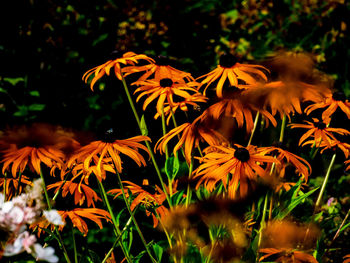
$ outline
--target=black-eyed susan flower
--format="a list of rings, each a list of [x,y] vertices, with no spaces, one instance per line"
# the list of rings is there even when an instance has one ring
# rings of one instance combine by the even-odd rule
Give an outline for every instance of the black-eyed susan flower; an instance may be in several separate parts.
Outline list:
[[[154,60],[143,54],[136,54],[133,52],[127,52],[123,54],[120,52],[116,51],[111,53],[111,57],[114,57],[103,64],[95,67],[89,70],[83,75],[82,79],[87,83],[87,82],[92,75],[93,77],[90,84],[91,91],[93,87],[96,82],[105,75],[105,74],[109,76],[111,72],[111,69],[113,69],[115,76],[121,81],[123,77],[121,69],[121,64],[126,65],[135,65],[140,60],[145,60],[151,62]]]
[[[312,112],[318,109],[322,109],[327,108],[323,111],[322,116],[322,120],[328,121],[338,108],[341,109],[347,116],[349,120],[350,118],[350,103],[347,99],[344,93],[340,91],[338,91],[333,93],[329,93],[326,98],[322,102],[316,103],[310,105],[305,109],[305,113],[309,115]]]
[[[170,59],[164,56],[158,56],[154,58],[154,60],[149,61],[148,60],[149,64],[140,66],[128,66],[123,68],[122,71],[127,76],[134,73],[145,72],[139,77],[138,81],[143,81],[147,79],[155,79],[159,80],[160,79],[167,78],[176,79],[181,82],[190,81],[195,81],[191,74],[174,68],[170,66]]]
[[[88,208],[89,207],[91,206],[95,207],[95,206],[94,202],[100,200],[101,200],[93,189],[86,185],[82,183],[78,183],[71,181],[61,181],[54,183],[47,186],[47,190],[54,189],[56,194],[59,189],[63,190],[62,191],[62,197],[66,197],[68,193],[75,196],[74,197],[74,203],[81,206],[86,200]]]
[[[329,149],[333,149],[339,148],[343,153],[346,159],[347,157],[348,159],[350,152],[350,144],[336,140],[333,140],[329,143],[323,141],[319,142],[314,139],[310,139],[312,140],[308,140],[303,143],[303,146],[308,145],[311,147],[317,146],[320,150],[320,152],[322,155],[324,151]]]
[[[221,135],[221,134],[207,126],[205,121],[202,121],[203,117],[206,113],[205,112],[198,117],[191,123],[185,123],[171,130],[161,138],[158,141],[155,146],[155,150],[159,150],[159,151],[164,153],[166,149],[166,146],[172,138],[182,133],[181,137],[177,143],[174,147],[173,152],[175,156],[179,150],[183,147],[186,161],[190,164],[193,151],[194,148],[198,147],[200,142],[204,141],[210,145],[218,145],[227,140]]]
[[[156,104],[157,113],[161,115],[166,102],[170,107],[174,107],[174,95],[176,101],[187,99],[191,99],[191,93],[199,93],[194,87],[198,86],[198,82],[182,83],[177,80],[166,77],[167,78],[149,80],[141,81],[137,81],[132,84],[138,86],[134,93],[140,92],[136,100],[138,102],[143,96],[147,96],[144,102],[143,107],[144,111],[153,100],[157,99],[157,106]]]
[[[318,263],[318,261],[310,254],[308,254],[304,252],[293,249],[285,249],[267,248],[263,248],[258,250],[260,251],[258,252],[266,254],[259,258],[259,262],[260,262],[266,259],[266,258],[275,257],[274,261],[272,262],[293,263]]]
[[[250,85],[256,84],[259,81],[267,81],[267,77],[264,71],[269,72],[265,67],[258,65],[242,64],[237,62],[237,59],[233,55],[229,54],[223,54],[220,58],[219,64],[216,69],[208,73],[197,78],[198,79],[204,78],[201,82],[201,84],[206,86],[203,92],[205,96],[207,88],[215,81],[218,80],[216,87],[216,93],[219,98],[223,98],[223,88],[226,80],[228,80],[231,86],[246,88]]]
[[[166,199],[165,193],[156,185],[155,188],[149,185],[148,181],[146,178],[143,182],[142,187],[136,184],[129,181],[123,181],[124,187],[125,196],[129,199],[129,191],[135,197],[131,203],[130,208],[132,211],[139,205],[143,205],[146,211],[146,215],[148,216],[152,215],[153,221],[153,228],[157,227],[159,221],[158,216],[162,220],[168,215],[169,211],[163,204]],[[116,198],[122,194],[122,189],[111,189],[108,193],[116,196],[113,198]],[[177,182],[175,180],[173,187],[173,193],[177,192],[176,191]]]
[[[333,141],[338,141],[335,137],[333,133],[341,135],[349,135],[350,133],[348,130],[340,128],[333,128],[327,127],[327,123],[314,119],[312,120],[315,122],[303,121],[308,124],[290,124],[288,125],[292,128],[304,128],[309,130],[303,135],[302,136],[299,141],[299,145],[302,145],[303,142],[310,137],[314,140],[316,146],[317,148],[322,141],[327,144],[327,146],[331,147]]]
[[[199,158],[201,164],[194,172],[196,178],[198,178],[197,188],[203,183],[205,188],[210,192],[212,192],[216,186],[218,182],[221,182],[227,190],[229,198],[234,198],[239,185],[240,196],[246,196],[248,192],[249,181],[257,181],[258,176],[263,177],[265,176],[267,172],[262,166],[269,163],[279,162],[276,158],[266,155],[266,147],[259,148],[252,145],[246,147],[236,144],[232,148],[221,146],[213,146],[209,147],[205,150],[206,154],[203,158]]]
[[[24,169],[28,167],[39,175],[41,171],[41,164],[44,164],[51,169],[51,175],[55,169],[55,168],[62,169],[64,160],[65,158],[64,149],[74,144],[74,140],[65,134],[57,127],[46,124],[34,124],[28,127],[19,127],[11,130],[7,130],[2,137],[1,140],[7,144],[7,148],[2,151],[2,158],[1,163],[3,163],[2,174],[10,170],[14,178],[17,177],[17,173],[23,173]]]
[[[96,176],[101,179],[103,166],[105,163],[107,157],[112,162],[116,170],[120,173],[122,172],[122,162],[120,156],[121,153],[129,157],[133,160],[140,166],[146,166],[146,163],[143,157],[138,151],[140,148],[148,153],[148,149],[143,145],[138,142],[145,141],[150,141],[150,138],[146,136],[137,136],[130,138],[122,140],[115,140],[115,133],[113,129],[109,129],[102,140],[94,141],[85,146],[84,146],[79,149],[72,155],[68,161],[67,165],[70,169],[73,166],[78,163],[83,163],[83,169],[87,171],[91,170],[91,168],[96,166]]]
[[[200,105],[197,103],[206,103],[208,99],[208,98],[200,93],[197,93],[190,95],[190,97],[186,98],[182,101],[177,102],[173,102],[172,106],[169,105],[169,103],[164,103],[164,107],[163,112],[164,110],[164,115],[168,117],[167,118],[166,122],[168,126],[171,117],[178,109],[184,112],[188,112],[189,110],[189,106],[193,106],[193,110],[197,111],[200,109]],[[156,119],[160,117],[162,115],[157,112],[154,117],[154,119]]]
[[[276,168],[280,177],[284,177],[285,171],[286,166],[289,164],[295,167],[296,171],[297,174],[301,176],[307,181],[310,174],[311,174],[312,170],[311,165],[304,159],[290,152],[279,147],[271,147],[266,149],[265,153],[268,154],[272,154],[276,157],[279,162],[279,163],[275,165],[275,170]]]

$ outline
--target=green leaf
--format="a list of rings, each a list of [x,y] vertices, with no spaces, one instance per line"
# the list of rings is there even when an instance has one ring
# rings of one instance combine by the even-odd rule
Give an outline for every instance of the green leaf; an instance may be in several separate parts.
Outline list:
[[[30,91],[29,93],[30,95],[35,97],[39,97],[40,95],[39,91],[33,90],[35,91]]]
[[[142,135],[146,136],[148,135],[148,131],[147,126],[146,124],[144,115],[142,115],[140,123],[140,127]]]
[[[4,81],[8,82],[12,85],[14,86],[18,83],[23,81],[24,83],[24,78],[20,77],[16,78],[3,78]]]
[[[165,170],[166,174],[171,181],[177,174],[179,170],[180,165],[179,160],[177,156],[172,156],[168,158],[165,163]]]
[[[107,39],[108,35],[108,33],[106,33],[101,35],[99,37],[93,41],[92,46],[95,46],[99,43],[106,39]]]
[[[43,104],[31,104],[33,105],[29,105],[28,110],[31,111],[42,111],[45,107],[47,105]]]
[[[234,10],[231,10],[225,13],[226,16],[234,21],[238,18],[239,14],[238,10],[236,9],[232,9]]]
[[[282,219],[288,215],[292,210],[302,202],[309,196],[317,190],[319,189],[319,187],[312,190],[305,194],[303,194],[293,199],[292,200],[292,201],[288,206],[281,210],[279,214],[277,215],[277,219]]]
[[[177,192],[171,196],[171,203],[174,205],[178,205],[181,201],[182,197],[183,199],[184,190],[182,190]]]
[[[20,117],[28,115],[28,110],[27,106],[23,105],[19,105],[18,107],[18,111],[17,111],[12,115],[19,117]]]
[[[163,252],[164,252],[163,248],[161,246],[157,244],[153,244],[152,246],[158,262],[161,262]]]
[[[5,93],[6,93],[8,92],[4,89],[0,87],[0,92]]]

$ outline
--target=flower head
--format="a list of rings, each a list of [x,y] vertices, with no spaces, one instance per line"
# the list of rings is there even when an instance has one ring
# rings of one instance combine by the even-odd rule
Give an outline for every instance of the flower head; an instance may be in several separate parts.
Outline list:
[[[120,80],[123,78],[121,68],[121,64],[126,65],[130,64],[133,65],[139,62],[137,61],[140,60],[145,60],[151,62],[154,60],[150,58],[145,55],[140,55],[136,54],[133,52],[127,52],[123,54],[117,51],[114,52],[110,55],[114,57],[111,59],[99,66],[97,66],[89,70],[83,75],[82,79],[86,82],[89,80],[90,76],[94,75],[90,85],[91,90],[93,90],[93,87],[96,82],[105,75],[105,74],[109,76],[110,74],[111,69],[114,68],[114,72],[116,77]]]
[[[161,138],[159,140],[155,146],[155,149],[161,152],[165,152],[166,146],[170,140],[181,133],[182,134],[179,140],[175,146],[173,150],[174,155],[176,155],[178,150],[180,150],[183,146],[186,161],[190,164],[193,151],[193,147],[194,148],[199,146],[200,141],[204,141],[210,145],[217,145],[227,140],[219,133],[207,126],[205,122],[202,122],[203,114],[195,119],[192,123],[185,123],[173,129]]]
[[[148,61],[149,64],[141,66],[129,66],[122,69],[122,72],[127,76],[131,74],[141,72],[145,72],[139,77],[138,81],[143,81],[147,79],[151,79],[151,78],[159,80],[165,78],[177,79],[179,82],[183,83],[186,81],[195,81],[191,74],[174,68],[170,66],[170,59],[166,57],[162,56],[158,56],[153,59],[155,60]]]
[[[205,150],[206,154],[203,158],[199,158],[201,164],[194,172],[195,178],[199,178],[197,185],[197,189],[203,182],[205,187],[209,192],[213,191],[217,183],[221,181],[225,188],[228,180],[228,195],[230,198],[234,198],[239,184],[240,194],[242,196],[246,196],[248,192],[248,187],[249,181],[256,181],[259,176],[264,177],[266,173],[265,169],[261,166],[267,163],[279,162],[276,158],[266,155],[266,147],[259,148],[255,146],[250,145],[246,147],[236,144],[232,148],[221,146],[213,146],[209,147]],[[226,176],[230,174],[229,178]]]
[[[158,98],[156,107],[158,115],[161,115],[165,104],[166,102],[170,107],[174,107],[176,101],[181,100],[191,99],[191,93],[198,93],[198,91],[194,88],[199,84],[195,82],[185,83],[180,82],[176,79],[172,79],[166,76],[166,78],[141,81],[137,81],[132,84],[138,86],[134,93],[140,92],[136,100],[137,102],[144,96],[148,96],[144,102],[143,107],[144,111],[150,103],[154,100]]]
[[[204,96],[208,87],[215,81],[219,79],[216,88],[216,94],[219,98],[223,98],[223,89],[225,81],[228,80],[231,86],[246,88],[250,85],[256,84],[260,80],[267,81],[267,77],[263,71],[268,71],[265,67],[258,65],[242,64],[238,63],[236,59],[233,55],[229,54],[223,54],[220,58],[219,64],[216,69],[208,73],[197,78],[198,79],[204,78],[201,82],[202,85],[205,85]],[[243,82],[244,84],[239,83]]]
[[[150,141],[150,138],[145,136],[137,136],[130,138],[122,140],[116,140],[115,138],[114,129],[109,129],[105,134],[104,140],[94,141],[76,151],[70,158],[67,165],[69,167],[73,167],[77,163],[83,163],[83,169],[89,171],[96,164],[96,176],[101,179],[102,170],[104,166],[104,160],[110,160],[113,164],[116,170],[120,173],[122,172],[122,162],[120,157],[120,153],[128,156],[136,162],[139,166],[143,165],[146,166],[146,163],[143,157],[138,151],[138,149],[142,149],[148,153],[148,149],[143,145],[138,142],[145,141]]]

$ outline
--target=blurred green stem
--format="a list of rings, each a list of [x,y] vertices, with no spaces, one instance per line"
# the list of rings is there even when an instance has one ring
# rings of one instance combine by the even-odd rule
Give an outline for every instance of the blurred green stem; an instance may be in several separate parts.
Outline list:
[[[253,137],[256,130],[257,125],[259,118],[260,114],[258,111],[255,117],[253,129],[250,136],[247,146],[249,146],[251,144],[252,140]]]

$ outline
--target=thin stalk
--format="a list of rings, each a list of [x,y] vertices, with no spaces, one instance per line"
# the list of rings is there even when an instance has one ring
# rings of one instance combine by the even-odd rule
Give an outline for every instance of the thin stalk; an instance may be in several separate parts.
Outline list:
[[[349,216],[350,212],[350,209],[349,209],[344,219],[338,229],[334,237],[333,238],[332,242],[338,237],[342,227],[343,227],[346,221]]]
[[[22,174],[23,173],[19,172],[18,187],[16,191],[16,196],[18,196],[20,191],[21,182]]]
[[[7,192],[6,194],[7,181],[6,178],[7,180],[7,172],[5,172],[4,175],[4,179],[3,190],[4,200],[5,202],[7,198],[6,197]]]
[[[257,126],[258,121],[260,114],[258,111],[255,117],[253,129],[250,136],[247,146],[249,146],[251,144],[252,140],[253,137]]]
[[[167,132],[166,131],[166,125],[164,111],[164,105],[162,108],[161,120],[162,118],[162,126],[163,136],[165,136]],[[168,147],[166,144],[165,151],[166,159],[168,159],[169,158]]]
[[[71,261],[69,258],[68,253],[65,247],[61,236],[59,231],[58,230],[56,225],[54,228],[57,236],[58,236],[60,248],[64,251],[63,252],[65,258],[68,263],[71,263]],[[50,200],[48,195],[46,186],[43,174],[41,168],[40,171],[40,175],[42,182],[44,193],[45,198],[47,203],[48,209],[49,210],[53,209],[52,208]]]
[[[112,222],[113,224],[116,237],[119,238],[121,234],[121,232],[119,228],[119,226],[116,220],[107,196],[106,192],[102,183],[97,179],[102,195],[104,202],[107,207],[108,211],[111,216]],[[132,262],[130,258],[129,252],[124,246],[120,240],[119,243],[119,244],[128,262],[130,263]]]
[[[62,189],[68,178],[68,175],[70,174],[67,174],[64,180],[64,181],[56,192],[53,198],[51,199],[54,201],[55,201]]]
[[[191,195],[192,194],[191,191],[189,183],[188,182],[187,188],[186,201],[185,205],[187,208],[190,203]],[[189,169],[189,173],[188,178],[190,182],[190,180],[192,175],[193,169],[193,163],[194,159],[192,155],[190,166]]]
[[[128,228],[132,220],[131,216],[122,230],[120,234],[116,239],[113,244],[111,248],[106,255],[103,260],[102,263],[105,263],[106,262],[113,251],[117,244],[120,240],[123,234]],[[134,211],[133,214],[136,210],[136,207]]]
[[[264,229],[266,224],[265,220],[266,216],[267,206],[268,194],[266,194],[264,201],[264,203],[262,217],[260,224],[259,235],[258,243],[257,260],[259,257],[259,251],[258,253],[261,243],[262,239],[262,235],[263,229]]]
[[[149,152],[154,166],[158,177],[160,181],[162,188],[162,189],[166,196],[167,201],[170,207],[171,207],[171,202],[168,194],[163,180],[161,174],[159,167],[154,156],[153,151],[148,141],[145,142],[147,148]],[[126,94],[130,105],[132,109],[133,113],[139,127],[141,134],[143,134],[143,130],[141,124],[141,122],[139,116],[137,112],[130,93],[127,85],[125,81],[124,76],[122,79],[122,83]]]
[[[78,263],[78,259],[77,250],[75,238],[74,229],[72,226],[72,238],[73,242],[74,256],[74,262],[77,263]]]
[[[286,116],[284,113],[282,120],[280,133],[279,142],[283,142],[285,130],[286,124]]]
[[[122,181],[118,172],[116,172],[117,176],[118,182],[120,185],[122,191],[122,195],[128,211],[130,215],[138,233],[147,252],[147,253],[152,261],[156,263],[157,262],[153,257],[147,245],[147,243],[137,222],[131,210],[130,205],[125,195],[124,189]]]
[[[327,170],[327,172],[323,181],[323,183],[319,194],[315,205],[315,211],[318,208],[321,202],[322,196],[324,192],[331,170],[335,161],[336,155],[336,153],[334,153],[332,157],[331,161]]]

